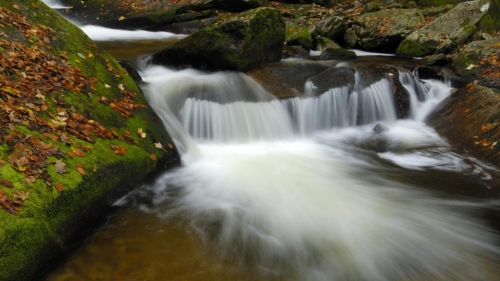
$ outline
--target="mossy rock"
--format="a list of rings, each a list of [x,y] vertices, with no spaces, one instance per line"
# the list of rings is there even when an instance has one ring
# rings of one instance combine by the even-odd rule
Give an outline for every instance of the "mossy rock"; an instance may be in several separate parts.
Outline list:
[[[177,67],[184,67],[189,66],[199,69],[212,71],[225,70],[246,71],[261,64],[280,61],[285,37],[285,24],[279,10],[272,8],[258,8],[241,13],[238,18],[224,22],[220,25],[206,28],[194,33],[180,41],[153,55],[151,63]]]
[[[442,16],[437,18],[432,22],[413,32],[409,35],[401,42],[396,51],[396,55],[407,57],[422,57],[433,53],[437,50],[450,34],[452,34],[465,25],[476,25],[485,15],[488,11],[490,6],[488,2],[490,0],[476,0],[461,3],[451,10]]]
[[[286,29],[285,37],[285,41],[287,46],[300,46],[307,50],[311,49],[313,45],[313,40],[311,35],[308,30],[308,26],[302,26],[298,23],[292,23],[292,25],[288,26]]]
[[[499,38],[491,38],[493,39],[479,41],[475,41],[465,46],[461,52],[454,58],[452,66],[454,67],[456,73],[461,77],[469,80],[469,83],[476,79],[478,84],[499,89],[500,89],[500,40]]]
[[[0,147],[0,178],[13,183],[13,188],[0,187],[4,197],[14,200],[16,191],[30,195],[13,215],[0,208],[0,280],[30,280],[68,252],[70,244],[81,231],[110,208],[112,202],[130,190],[168,168],[179,164],[179,156],[160,119],[148,106],[145,98],[134,81],[110,55],[96,46],[83,32],[40,1],[32,0],[16,1],[0,0],[4,24],[0,29],[5,35],[0,42],[0,61],[16,57],[15,63],[2,69],[0,84],[0,116],[7,110],[6,104],[20,104],[13,112],[19,119],[10,120],[8,128],[2,119]],[[39,158],[41,154],[29,154],[36,150],[33,143],[23,143],[19,136],[33,141],[56,153],[42,160],[29,160],[25,167],[14,160],[13,155],[30,155],[34,159]],[[38,94],[29,98],[32,108],[22,109],[27,105],[19,98],[30,93]],[[36,64],[40,69],[29,63],[42,57],[47,60]],[[98,127],[107,133],[107,137],[96,134]],[[54,72],[58,67],[65,67],[68,73]],[[21,112],[30,112],[30,118],[22,119]],[[39,170],[30,170],[33,163],[40,165]],[[56,168],[57,161],[64,163],[64,169]],[[159,150],[154,143],[161,143],[166,150]],[[34,81],[40,87],[25,88]],[[80,80],[64,80],[71,75]],[[90,129],[81,132],[81,125]],[[126,109],[121,106],[126,104],[133,108]],[[138,135],[138,131],[143,132],[142,137]],[[39,105],[46,108],[40,110]]]

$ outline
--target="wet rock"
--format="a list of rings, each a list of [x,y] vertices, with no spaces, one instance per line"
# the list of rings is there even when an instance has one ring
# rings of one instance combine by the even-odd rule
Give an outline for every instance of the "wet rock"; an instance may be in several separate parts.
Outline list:
[[[480,21],[486,13],[490,6],[487,0],[477,0],[473,1],[469,1],[458,4],[455,8],[420,29],[413,32],[409,35],[401,42],[396,51],[396,54],[400,56],[413,57],[418,57],[428,55],[433,53],[440,47],[442,43],[450,34],[458,32],[459,29],[465,26],[474,25]]]
[[[265,65],[251,70],[246,73],[260,83],[269,92],[279,98],[285,98],[299,96],[304,93],[304,87],[306,80],[328,69],[328,66],[317,62],[299,61],[293,61],[291,62]]]
[[[467,45],[453,60],[453,64],[456,74],[470,82],[477,80],[477,84],[500,89],[500,38],[494,38],[489,40],[475,41]]]
[[[381,123],[378,123],[374,126],[373,131],[376,133],[374,134],[379,134],[390,130],[389,127]]]
[[[336,60],[334,59],[341,60],[347,60],[356,59],[357,55],[354,51],[348,50],[341,48],[335,48],[329,47],[322,51],[320,58],[322,60]]]
[[[184,67],[188,66],[209,71],[226,70],[247,71],[254,67],[264,63],[276,62],[281,59],[285,34],[285,24],[279,10],[272,8],[259,8],[241,13],[236,19],[227,21],[217,26],[205,28],[168,47],[152,56],[151,63],[177,67]]]
[[[315,50],[322,51],[328,48],[332,48],[337,49],[342,48],[338,44],[328,38],[320,37],[316,39],[316,43]]]
[[[356,82],[354,75],[356,71],[354,69],[346,67],[334,67],[326,70],[316,75],[311,77],[307,80],[314,85],[314,89],[310,95],[318,95],[322,94],[326,92],[332,88],[337,88],[344,87],[353,88]]]
[[[417,76],[421,79],[432,79],[441,80],[442,76],[440,67],[426,66],[420,66],[422,67],[417,67],[416,72],[417,70]]]
[[[444,103],[443,107],[431,116],[428,123],[435,128],[438,133],[447,138],[450,143],[456,147],[465,151],[472,156],[497,166],[500,166],[500,146],[497,144],[500,121],[500,90],[481,86],[470,84],[461,88],[451,96],[451,98]]]
[[[293,58],[297,58],[306,59],[310,57],[310,52],[302,47],[303,46],[284,46],[282,55],[282,59]]]
[[[439,53],[441,54],[431,55],[425,58],[427,67],[428,66],[444,66],[451,62],[449,58],[445,55],[441,53]]]
[[[424,24],[425,22],[424,16],[416,9],[389,9],[371,13],[363,14],[353,24],[352,28],[359,40],[356,42],[365,49],[372,49],[381,47],[392,44],[399,43],[420,26]]]

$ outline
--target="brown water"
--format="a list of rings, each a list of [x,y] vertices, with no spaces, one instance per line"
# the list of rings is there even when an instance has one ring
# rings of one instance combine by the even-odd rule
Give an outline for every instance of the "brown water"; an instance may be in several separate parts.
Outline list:
[[[142,212],[138,210],[123,210],[115,215],[110,221],[96,236],[62,267],[51,273],[46,279],[54,281],[114,280],[118,281],[133,280],[257,280],[256,275],[249,271],[233,260],[223,259],[217,256],[216,252],[209,250],[198,237],[182,222],[174,217],[167,220],[161,219],[155,214]]]

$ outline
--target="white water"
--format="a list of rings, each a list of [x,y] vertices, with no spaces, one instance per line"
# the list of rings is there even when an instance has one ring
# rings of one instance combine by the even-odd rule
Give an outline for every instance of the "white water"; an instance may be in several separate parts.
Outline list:
[[[160,115],[181,150],[183,161],[182,167],[165,175],[153,186],[155,207],[146,209],[165,217],[180,215],[186,217],[196,231],[222,254],[241,259],[257,268],[264,278],[284,276],[290,280],[490,280],[483,267],[498,254],[492,232],[470,214],[482,204],[439,198],[429,193],[383,176],[380,172],[385,169],[378,163],[385,160],[406,169],[423,170],[440,170],[472,174],[487,179],[493,169],[450,152],[447,143],[422,122],[436,104],[450,94],[451,89],[438,82],[404,81],[405,86],[418,98],[412,103],[413,120],[396,120],[390,84],[384,79],[364,89],[332,89],[319,97],[297,98],[281,102],[273,99],[243,74],[226,73],[206,74],[191,70],[176,72],[160,67],[151,67],[142,73],[148,100]],[[372,129],[378,121],[383,121],[387,130],[376,134]],[[375,155],[363,147],[374,147],[383,150]],[[367,112],[359,113],[358,104]]]
[[[183,35],[166,32],[154,32],[142,30],[127,30],[113,29],[100,26],[90,25],[84,25],[79,27],[93,40],[96,41],[125,41],[144,40],[153,39],[158,40],[171,39],[176,41],[180,39],[184,38],[188,35]]]

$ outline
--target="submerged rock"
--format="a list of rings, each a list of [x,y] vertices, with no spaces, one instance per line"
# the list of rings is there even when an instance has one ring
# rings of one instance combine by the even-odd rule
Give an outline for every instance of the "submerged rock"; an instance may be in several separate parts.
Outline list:
[[[212,71],[223,70],[229,70],[246,71],[263,63],[276,62],[281,59],[285,34],[285,25],[282,17],[278,10],[271,8],[260,8],[241,13],[236,19],[227,21],[217,26],[206,28],[194,33],[182,40],[153,55],[151,62],[157,64],[179,67],[189,66],[200,69]]]
[[[390,9],[371,13],[364,14],[357,19],[352,27],[352,29],[359,39],[358,44],[365,49],[373,49],[400,42],[419,27],[424,25],[425,21],[424,16],[416,9]]]
[[[435,52],[451,34],[454,34],[455,43],[449,42],[446,48],[453,50],[456,45],[466,41],[470,35],[470,26],[478,23],[488,11],[490,5],[488,0],[477,0],[473,1],[469,1],[458,4],[456,7],[444,15],[436,19],[430,23],[408,35],[401,43],[396,50],[396,54],[400,56],[411,57],[417,57],[429,55]]]

